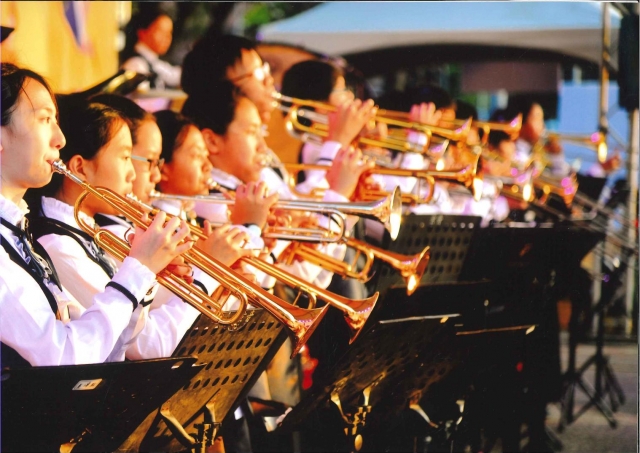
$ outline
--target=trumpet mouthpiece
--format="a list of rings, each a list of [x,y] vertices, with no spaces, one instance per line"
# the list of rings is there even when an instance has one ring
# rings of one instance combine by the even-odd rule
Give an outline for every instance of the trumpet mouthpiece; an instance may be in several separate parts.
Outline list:
[[[68,171],[66,167],[66,166],[62,160],[57,160],[50,162],[50,163],[54,171],[64,174]]]

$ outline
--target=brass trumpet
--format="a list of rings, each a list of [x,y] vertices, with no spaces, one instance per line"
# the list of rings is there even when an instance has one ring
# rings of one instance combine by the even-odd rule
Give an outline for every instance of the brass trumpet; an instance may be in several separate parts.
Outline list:
[[[328,118],[326,114],[308,110],[310,108],[322,110],[326,112],[335,112],[337,108],[329,104],[316,101],[300,99],[274,93],[274,105],[287,114],[286,128],[291,135],[303,141],[320,141],[328,136]],[[429,142],[432,135],[437,135],[453,141],[465,140],[469,132],[471,121],[455,130],[392,118],[384,115],[385,110],[379,110],[372,122],[378,122],[390,126],[412,130],[426,134],[428,141],[423,145],[413,143],[405,136],[398,136],[394,134],[384,138],[359,137],[357,140],[359,145],[366,145],[388,149],[393,151],[418,153],[430,156],[429,151]],[[300,122],[299,117],[311,121],[311,126],[306,126]],[[289,106],[282,105],[284,103],[292,104]]]
[[[376,219],[383,223],[393,239],[397,237],[401,225],[402,208],[400,191],[397,187],[392,193],[384,195],[374,200],[370,199],[362,203],[308,201],[304,200],[282,200],[275,203],[274,208],[285,210],[313,212],[329,215],[332,220],[336,221],[339,231],[338,233],[328,230],[320,230],[313,228],[270,227],[263,237],[287,240],[321,242],[339,242],[346,233],[346,215],[351,215]],[[225,204],[230,205],[236,202],[218,194],[187,196],[164,194],[152,190],[151,199],[158,199]],[[288,164],[284,164],[286,169]]]
[[[543,204],[547,202],[551,194],[554,194],[560,197],[569,209],[578,190],[578,182],[575,174],[570,175],[559,179],[556,179],[541,175],[534,179],[534,187],[539,190],[540,194],[538,197],[538,201]]]
[[[307,310],[291,305],[269,293],[240,274],[233,271],[197,248],[193,248],[182,255],[185,261],[198,267],[220,283],[232,295],[238,299],[240,306],[236,313],[226,316],[222,310],[226,301],[215,300],[196,286],[187,284],[182,278],[176,276],[165,269],[157,275],[159,283],[166,287],[202,313],[215,321],[225,325],[235,324],[243,317],[249,302],[262,307],[287,327],[293,346],[292,358],[306,342],[326,313],[327,306],[319,309]],[[147,229],[148,223],[142,221],[145,211],[127,199],[107,189],[89,185],[70,172],[60,160],[52,163],[54,171],[63,174],[81,186],[84,190],[75,202],[74,213],[75,218],[82,230],[93,237],[96,244],[120,260],[124,260],[130,251],[130,245],[107,230],[95,228],[83,221],[79,214],[82,203],[87,196],[92,195],[102,200],[140,228]]]
[[[386,176],[411,177],[418,179],[418,187],[417,194],[411,193],[401,193],[402,204],[413,205],[431,202],[434,194],[435,180],[448,181],[462,184],[471,191],[474,199],[479,200],[482,194],[482,176],[477,172],[479,157],[478,154],[473,161],[456,170],[417,170],[386,168],[374,168],[363,173],[362,178],[375,174]],[[290,164],[286,163],[285,167],[290,175],[290,183],[296,180],[295,175],[301,171],[328,171],[329,166],[313,164]],[[356,190],[356,198],[365,201],[375,200],[388,195],[387,191],[364,188],[359,184]],[[427,187],[428,191],[426,196],[421,196],[420,192],[423,182]]]
[[[425,247],[422,251],[414,255],[404,255],[385,250],[354,238],[345,238],[344,242],[347,246],[355,249],[356,253],[351,263],[344,262],[331,257],[304,243],[291,243],[280,256],[284,263],[289,264],[298,257],[344,277],[350,277],[366,283],[371,277],[371,269],[375,259],[379,259],[388,264],[399,271],[407,286],[407,295],[413,294],[423,276],[430,259],[429,246]],[[365,256],[365,263],[359,271],[357,268],[357,263],[360,256]]]
[[[599,163],[604,163],[607,158],[608,150],[606,142],[606,137],[604,133],[598,131],[588,135],[563,134],[565,133],[547,132],[543,138],[545,144],[550,140],[564,141],[567,142],[582,146],[596,152]]]
[[[239,259],[281,282],[299,291],[294,306],[301,295],[306,294],[309,299],[309,307],[315,307],[317,298],[325,301],[329,305],[336,307],[344,313],[346,322],[351,332],[350,344],[356,339],[376,304],[379,296],[378,292],[368,298],[360,300],[349,299],[310,284],[299,277],[258,258],[252,256]],[[207,239],[201,227],[189,224],[190,232],[199,239]],[[132,201],[151,214],[156,214],[160,210],[132,198]]]

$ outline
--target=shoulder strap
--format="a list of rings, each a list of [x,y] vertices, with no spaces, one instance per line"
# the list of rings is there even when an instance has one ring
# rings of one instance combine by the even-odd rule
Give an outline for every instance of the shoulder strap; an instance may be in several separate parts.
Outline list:
[[[35,240],[40,238],[49,234],[63,235],[73,238],[83,249],[88,257],[102,268],[111,279],[115,273],[113,267],[107,262],[106,258],[99,255],[100,251],[96,244],[96,251],[87,246],[87,243],[93,243],[93,238],[85,232],[52,218],[44,217],[39,217],[34,219],[30,223],[30,230]]]
[[[26,263],[18,253],[8,242],[4,237],[0,235],[0,243],[8,254],[11,260],[21,267],[37,282],[47,299],[52,310],[57,317],[58,313],[58,307],[57,302],[53,294],[44,281],[40,276],[36,275],[32,268]],[[48,254],[45,259],[49,259]]]

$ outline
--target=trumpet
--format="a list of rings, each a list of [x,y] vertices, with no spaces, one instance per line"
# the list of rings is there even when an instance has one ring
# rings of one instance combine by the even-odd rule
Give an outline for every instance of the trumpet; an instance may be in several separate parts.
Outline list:
[[[294,305],[304,293],[308,298],[310,307],[315,307],[317,299],[323,300],[328,304],[337,308],[344,313],[345,320],[351,332],[350,344],[356,339],[374,308],[379,296],[378,292],[368,298],[360,300],[349,299],[310,284],[299,277],[258,258],[252,257],[240,257],[240,261],[250,265],[281,282],[299,290]],[[190,232],[199,239],[207,239],[201,227],[189,224]],[[130,199],[152,215],[160,210],[131,197]]]
[[[314,331],[325,314],[328,305],[322,308],[309,310],[291,305],[269,293],[240,274],[233,271],[196,247],[194,247],[182,255],[187,263],[198,267],[220,283],[226,290],[226,299],[217,301],[196,286],[187,284],[185,280],[166,270],[161,271],[157,276],[158,282],[215,322],[225,325],[237,324],[245,314],[249,302],[264,308],[281,323],[286,326],[293,345],[292,357],[296,355]],[[61,161],[52,162],[53,170],[62,174],[81,186],[84,190],[75,202],[74,209],[74,217],[81,229],[91,236],[98,245],[119,260],[124,260],[130,251],[130,245],[107,230],[99,229],[88,224],[80,217],[81,206],[86,197],[93,195],[106,203],[140,228],[145,229],[149,226],[143,219],[145,211],[129,200],[105,188],[91,186],[69,171]],[[224,305],[230,295],[236,296],[240,304],[236,313],[226,315],[223,311]]]
[[[459,169],[449,170],[418,170],[387,168],[374,168],[363,173],[362,178],[375,174],[385,176],[408,177],[416,178],[418,182],[416,193],[402,193],[400,197],[403,204],[412,205],[428,203],[433,199],[436,180],[460,183],[470,190],[476,202],[481,197],[483,184],[482,177],[478,172],[479,155],[475,155],[474,160]],[[287,164],[285,166],[291,178],[289,184],[296,180],[295,175],[301,171],[328,171],[329,166],[313,164]],[[356,198],[363,201],[375,200],[388,195],[387,191],[364,188],[360,183],[356,191]],[[428,191],[426,196],[419,195],[423,184],[427,187]]]
[[[483,131],[482,144],[487,144],[490,131],[501,131],[508,135],[511,140],[516,140],[519,136],[522,125],[522,114],[519,114],[508,122],[499,122],[479,121],[473,120],[470,127],[479,129]],[[446,122],[455,125],[460,126],[464,124],[466,121],[457,119]]]
[[[541,192],[538,201],[543,204],[547,202],[551,194],[554,194],[560,197],[568,208],[570,208],[578,189],[578,182],[575,174],[570,175],[560,179],[556,179],[541,175],[534,179],[534,187]]]
[[[356,279],[363,282],[369,281],[371,277],[371,269],[375,259],[379,259],[399,271],[407,287],[407,295],[413,294],[423,276],[430,259],[430,246],[425,247],[421,252],[414,255],[405,255],[385,250],[354,238],[345,238],[344,243],[356,251],[353,261],[348,263],[333,258],[304,243],[292,243],[283,252],[280,257],[284,263],[289,264],[297,257],[310,262],[339,275]],[[358,271],[357,266],[358,260],[362,255],[365,259],[365,264]]]
[[[534,176],[535,168],[532,164],[527,170],[513,176],[500,176],[486,175],[484,176],[485,180],[496,183],[501,195],[514,199],[523,201],[529,203],[533,201],[535,197],[534,186]]]
[[[589,149],[596,152],[599,163],[603,163],[606,161],[608,153],[608,148],[606,142],[606,137],[604,133],[598,131],[588,135],[584,135],[568,134],[552,132],[546,132],[542,139],[545,144],[552,140],[569,142]]]
[[[313,212],[329,215],[331,219],[337,223],[339,232],[334,232],[330,230],[320,230],[312,228],[270,227],[269,231],[265,232],[264,237],[278,239],[299,241],[303,240],[313,242],[339,242],[346,233],[346,221],[345,216],[352,215],[379,220],[389,232],[392,239],[396,239],[401,225],[402,207],[400,191],[397,187],[392,193],[383,195],[377,199],[361,203],[336,202],[332,203],[327,202],[300,200],[282,200],[275,203],[274,208],[285,210]],[[152,190],[151,199],[157,199],[214,203],[232,205],[235,201],[218,194],[187,196],[164,194]],[[287,164],[283,164],[287,168]]]
[[[311,108],[318,109],[327,112],[335,112],[337,108],[329,104],[316,101],[300,99],[274,93],[274,106],[287,113],[286,128],[291,135],[303,141],[320,141],[328,136],[328,114],[307,110]],[[432,135],[437,135],[453,141],[459,141],[465,139],[469,132],[471,124],[471,120],[466,124],[454,130],[410,121],[404,121],[385,116],[385,110],[379,110],[372,122],[385,124],[389,126],[408,129],[424,133],[428,139],[424,145],[413,143],[405,136],[398,136],[393,134],[384,138],[359,137],[357,140],[359,145],[366,145],[388,149],[393,151],[419,153],[429,155],[429,142]],[[300,117],[311,121],[311,125],[307,126],[300,122]],[[287,106],[282,103],[292,104]]]

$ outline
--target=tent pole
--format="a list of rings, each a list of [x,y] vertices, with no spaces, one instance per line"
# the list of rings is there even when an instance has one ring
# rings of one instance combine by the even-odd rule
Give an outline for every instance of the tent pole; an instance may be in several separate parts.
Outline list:
[[[608,130],[608,101],[609,79],[610,51],[610,11],[607,3],[602,3],[602,47],[600,67],[600,76],[599,85],[600,89],[599,104],[599,130],[606,134]],[[594,304],[600,300],[602,283],[602,257],[605,251],[605,240],[597,246],[593,264],[593,273],[594,277],[592,291]],[[592,328],[595,335],[595,324]]]
[[[627,207],[628,217],[633,223],[627,227],[628,243],[633,245],[637,244],[637,240],[636,233],[637,223],[633,221],[638,219],[638,211],[637,207],[638,199],[638,191],[640,172],[639,164],[640,154],[639,150],[640,146],[640,130],[639,110],[636,108],[629,112],[629,141],[627,169],[628,171],[628,181],[630,190]],[[631,336],[633,332],[633,313],[634,297],[636,294],[636,279],[638,271],[635,258],[632,254],[626,274],[626,283],[625,302],[627,321],[625,327],[625,333],[627,337]]]

